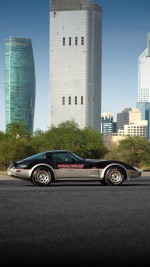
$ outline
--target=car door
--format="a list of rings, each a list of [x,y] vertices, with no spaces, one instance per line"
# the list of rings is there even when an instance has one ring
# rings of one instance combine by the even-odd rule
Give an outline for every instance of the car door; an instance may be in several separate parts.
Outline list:
[[[54,155],[53,156],[53,161],[57,166],[57,168],[55,170],[55,174],[56,178],[83,178],[87,177],[88,173],[88,171],[86,167],[84,160],[79,161],[75,161],[70,157],[69,153],[65,152],[67,153],[58,153]]]

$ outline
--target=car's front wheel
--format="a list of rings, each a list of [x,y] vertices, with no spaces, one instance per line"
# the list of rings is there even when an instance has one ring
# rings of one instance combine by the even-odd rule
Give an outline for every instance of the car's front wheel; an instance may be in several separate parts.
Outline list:
[[[48,167],[43,166],[36,168],[33,172],[31,178],[31,180],[34,185],[43,186],[47,186],[51,183],[52,179],[52,174],[51,170]]]
[[[113,186],[121,185],[124,181],[126,179],[126,175],[124,169],[123,169],[119,166],[112,166],[108,168],[105,174],[105,182],[109,185],[115,185]]]

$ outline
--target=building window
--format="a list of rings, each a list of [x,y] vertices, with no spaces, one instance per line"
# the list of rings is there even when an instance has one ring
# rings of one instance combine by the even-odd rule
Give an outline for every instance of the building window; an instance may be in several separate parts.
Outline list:
[[[83,96],[81,96],[81,105],[83,105]]]
[[[65,97],[62,97],[62,105],[65,105]]]
[[[65,46],[65,37],[63,37],[63,46]]]
[[[81,45],[84,45],[84,37],[81,37]]]
[[[71,105],[71,98],[70,95],[68,101],[69,105]]]
[[[78,43],[78,39],[79,38],[75,37],[75,45],[79,44]]]
[[[75,105],[77,105],[77,96],[75,96]]]
[[[69,37],[69,46],[71,46],[71,37]]]

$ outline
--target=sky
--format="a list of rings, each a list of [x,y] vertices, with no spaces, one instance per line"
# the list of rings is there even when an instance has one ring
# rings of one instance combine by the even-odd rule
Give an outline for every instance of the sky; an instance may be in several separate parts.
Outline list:
[[[140,55],[147,47],[147,33],[150,32],[150,0],[94,0],[94,2],[100,5],[103,11],[102,18],[102,98],[101,102],[102,106],[102,112],[108,111],[113,113],[114,121],[116,121],[116,117],[123,109],[131,107],[132,108],[136,107],[138,92],[138,59]],[[36,99],[34,125],[34,131],[39,130],[47,131],[49,127],[49,111],[50,107],[49,102],[50,97],[49,90],[49,56],[50,8],[50,0],[1,0],[0,7],[0,131],[5,131],[5,100],[4,77],[4,48],[6,39],[11,36],[14,37],[31,38],[32,42],[34,56],[36,77]]]

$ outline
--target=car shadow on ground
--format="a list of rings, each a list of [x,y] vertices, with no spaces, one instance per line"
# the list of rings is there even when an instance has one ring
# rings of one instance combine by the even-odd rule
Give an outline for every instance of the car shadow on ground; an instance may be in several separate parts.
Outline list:
[[[50,185],[46,186],[37,186],[31,183],[32,184],[28,184],[25,186],[29,186],[41,188],[58,187],[70,187],[74,186],[79,187],[77,186],[87,187],[91,186],[96,187],[94,186],[99,187],[111,188],[122,187],[132,187],[139,186],[137,187],[144,186],[150,186],[150,179],[148,182],[147,179],[144,179],[145,183],[141,180],[137,182],[131,181],[125,181],[122,185],[116,186],[114,186],[104,185],[99,182],[95,181],[97,182],[85,181],[87,182],[79,181],[62,181],[52,182]]]

